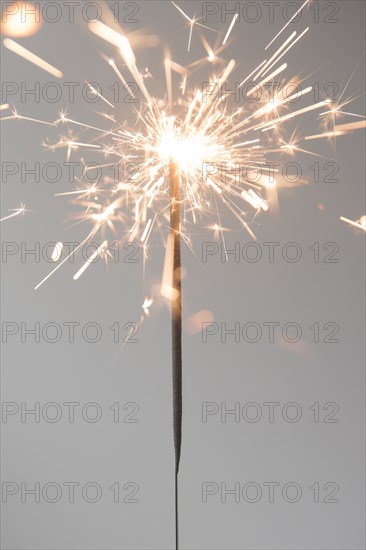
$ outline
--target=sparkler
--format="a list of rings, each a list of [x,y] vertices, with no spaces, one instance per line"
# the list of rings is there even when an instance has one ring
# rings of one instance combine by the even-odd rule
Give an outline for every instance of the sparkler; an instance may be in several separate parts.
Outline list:
[[[227,208],[244,229],[255,239],[250,223],[257,215],[277,206],[277,189],[282,184],[278,175],[269,173],[266,162],[270,153],[293,154],[297,151],[318,155],[301,147],[300,142],[344,135],[365,127],[365,120],[335,125],[335,119],[341,116],[358,116],[344,111],[328,99],[321,99],[315,103],[290,110],[294,102],[303,101],[312,90],[311,85],[292,93],[287,92],[288,81],[282,78],[288,64],[277,62],[308,33],[308,26],[299,35],[293,31],[271,55],[240,80],[239,90],[252,77],[254,84],[247,95],[251,97],[278,76],[282,79],[272,98],[232,109],[227,104],[227,92],[222,91],[235,67],[235,59],[225,61],[221,56],[238,19],[238,13],[233,18],[218,48],[212,47],[201,29],[208,29],[195,17],[191,18],[173,1],[175,7],[189,24],[188,51],[191,45],[193,29],[198,26],[198,33],[207,56],[184,67],[166,56],[165,63],[167,86],[166,97],[162,99],[151,96],[145,83],[146,75],[139,70],[131,42],[128,37],[100,22],[89,24],[89,29],[100,38],[114,45],[124,64],[111,58],[106,61],[133,98],[136,93],[127,82],[126,70],[133,76],[144,98],[141,108],[136,110],[137,122],[134,128],[125,127],[116,122],[114,114],[102,113],[105,119],[113,122],[112,129],[96,126],[76,119],[63,111],[55,122],[48,122],[19,114],[15,109],[1,120],[25,120],[47,124],[75,127],[94,134],[88,141],[81,141],[76,134],[61,137],[57,143],[46,145],[51,149],[66,148],[68,161],[77,150],[87,148],[121,164],[127,160],[135,160],[139,166],[139,177],[123,178],[112,182],[105,178],[103,187],[95,184],[58,195],[69,195],[84,208],[80,218],[91,223],[91,229],[79,246],[60,262],[62,243],[58,242],[53,255],[56,266],[35,288],[40,287],[73,255],[98,234],[103,234],[103,241],[92,257],[81,266],[74,276],[77,281],[98,255],[107,257],[109,242],[105,235],[108,229],[114,233],[120,224],[129,227],[128,241],[139,239],[147,256],[149,238],[154,228],[169,227],[161,289],[161,295],[170,301],[172,325],[173,422],[175,457],[175,491],[176,545],[178,549],[178,479],[182,433],[182,348],[181,241],[190,246],[189,227],[208,214],[216,236],[225,232],[221,219],[221,210]],[[284,141],[281,130],[287,122],[320,109],[323,125],[321,133]],[[62,72],[10,39],[5,39],[4,46],[57,77],[62,77]],[[198,69],[211,64],[219,68],[203,89],[189,87],[188,82]],[[114,105],[93,86],[87,83],[91,92],[98,96],[108,108],[114,109]],[[181,80],[179,93],[172,88],[172,72],[179,75]],[[142,307],[146,317],[154,297],[147,297]],[[285,32],[290,20],[268,44],[266,50]],[[14,217],[24,212],[23,206],[2,220]],[[348,223],[363,229],[365,224],[341,218]],[[306,0],[298,11],[305,8],[310,0]],[[237,169],[245,165],[246,174]],[[216,223],[212,224],[212,215],[216,214]],[[108,161],[104,166],[116,164]]]
[[[181,263],[180,228],[180,193],[179,168],[173,159],[170,163],[170,213],[171,239],[173,246],[172,285],[173,294],[171,307],[172,323],[172,375],[173,397],[173,425],[175,456],[175,500],[176,548],[178,548],[179,541],[178,520],[178,477],[181,449],[182,415],[182,312],[181,289]]]

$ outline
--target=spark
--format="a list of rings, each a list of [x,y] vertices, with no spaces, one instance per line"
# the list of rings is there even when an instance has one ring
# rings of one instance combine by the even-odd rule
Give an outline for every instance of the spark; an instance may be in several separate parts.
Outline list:
[[[282,28],[268,44],[265,48],[266,51],[272,44],[288,26],[302,10],[310,1],[311,0],[305,0],[305,1],[301,6],[287,22]]]
[[[240,83],[239,88],[246,82],[247,82],[252,75],[261,67],[266,63],[266,60],[264,60],[248,75],[247,75],[245,79]]]
[[[305,140],[311,140],[323,138],[327,137],[331,137],[345,135],[356,130],[362,129],[366,128],[366,121],[365,120],[337,125],[334,126],[334,130],[329,132],[324,132],[320,134],[305,136]]]
[[[209,178],[208,177],[207,182],[219,195],[220,193],[221,195],[222,191],[218,185],[212,180]]]
[[[306,107],[278,118],[271,121],[272,126],[296,117],[303,114],[320,108],[330,103],[330,100],[325,100]],[[268,123],[264,123],[255,128],[256,130],[268,125]]]
[[[289,46],[285,49],[279,57],[277,57],[275,61],[271,64],[269,66],[264,72],[264,75],[272,68],[274,64],[278,62],[297,42],[309,31],[309,27],[307,27]]]
[[[348,224],[353,226],[366,232],[366,217],[364,214],[359,220],[355,221],[349,219],[342,216],[340,218],[341,221],[343,221]]]
[[[114,30],[100,21],[96,21],[88,25],[90,31],[106,41],[110,43],[119,48],[124,38],[122,34]]]
[[[141,242],[143,242],[145,241],[147,236],[149,232],[150,227],[152,222],[152,219],[150,218],[147,223],[143,233],[141,237]]]
[[[53,122],[45,121],[40,119],[36,119],[31,117],[24,116],[20,114],[14,109],[12,110],[12,115],[5,117],[1,117],[0,119],[1,121],[12,120],[24,120],[50,126],[54,126],[56,124]]]
[[[21,208],[15,209],[10,209],[9,212],[13,212],[12,213],[0,219],[0,222],[2,222],[15,217],[22,215],[24,215],[25,212],[28,211],[24,206],[19,207]]]
[[[103,255],[103,254],[107,248],[108,244],[108,240],[105,240],[94,252],[85,262],[83,265],[76,273],[73,277],[75,281],[79,279],[80,277],[91,264],[92,263],[99,257]]]
[[[67,260],[76,255],[76,254],[85,244],[89,242],[89,240],[93,235],[92,231],[81,243],[66,256],[63,261],[59,264],[34,287],[34,290],[38,290],[59,268],[66,263]]]
[[[225,45],[228,39],[236,21],[238,17],[238,13],[236,13],[233,18],[230,25],[228,30],[223,41],[223,45]]]
[[[262,88],[265,83],[269,81],[276,76],[281,73],[287,68],[287,64],[285,63],[284,63],[274,71],[266,77],[257,85],[248,92],[248,98],[252,95],[261,88]]]
[[[149,316],[150,312],[149,309],[153,303],[153,299],[151,298],[146,297],[144,300],[143,305],[142,303],[142,308],[145,314],[145,315]]]
[[[51,258],[53,262],[57,262],[60,258],[62,253],[63,247],[63,243],[61,242],[57,242],[52,253]]]
[[[202,31],[207,28],[195,17],[191,18],[173,1],[174,6],[190,26],[188,49],[191,43],[193,27],[197,25],[205,56],[185,66],[172,59],[167,47],[163,56],[166,82],[164,93],[152,93],[148,84],[149,69],[140,70],[133,46],[133,33],[125,35],[100,22],[87,25],[91,33],[112,45],[116,49],[114,58],[101,56],[132,96],[135,96],[127,78],[132,76],[142,94],[139,108],[134,106],[135,120],[132,126],[117,117],[113,103],[91,83],[87,82],[88,88],[114,113],[101,113],[105,121],[105,129],[62,112],[57,120],[49,122],[18,114],[15,109],[1,120],[27,120],[69,129],[68,134],[45,146],[49,149],[65,148],[67,157],[79,150],[90,150],[108,160],[101,163],[99,168],[117,166],[133,159],[139,167],[138,173],[129,177],[103,178],[103,185],[90,184],[55,194],[59,196],[69,196],[74,204],[79,205],[78,221],[89,224],[86,238],[60,263],[62,243],[58,242],[53,255],[56,266],[35,288],[40,288],[71,256],[79,254],[82,246],[101,234],[102,244],[74,275],[74,280],[78,280],[98,256],[108,257],[109,233],[119,233],[118,242],[137,239],[142,243],[145,260],[148,256],[151,235],[154,231],[161,234],[165,247],[165,258],[159,294],[170,301],[175,299],[172,281],[173,240],[169,234],[170,186],[170,164],[175,163],[179,174],[180,196],[178,206],[183,213],[179,233],[183,241],[191,248],[190,229],[206,217],[210,220],[207,225],[216,237],[225,231],[221,222],[223,212],[227,209],[254,241],[256,237],[251,226],[261,212],[278,211],[278,194],[283,182],[279,170],[267,167],[271,153],[279,155],[304,153],[318,155],[301,147],[301,141],[341,135],[366,127],[364,120],[334,124],[335,117],[357,116],[343,109],[349,100],[335,106],[329,99],[306,105],[307,95],[314,89],[310,85],[287,95],[290,81],[286,75],[288,65],[280,60],[308,33],[309,27],[300,32],[293,31],[277,49],[247,74],[238,74],[239,89],[252,77],[255,83],[246,94],[250,98],[280,74],[279,90],[270,98],[231,107],[228,101],[229,93],[221,94],[220,89],[230,83],[233,72],[240,70],[235,59],[224,60],[221,55],[238,19],[238,14],[234,15],[220,48],[211,47]],[[323,109],[320,127],[334,123],[318,134],[286,138],[288,122]],[[204,94],[200,87],[201,78],[194,80],[197,70],[214,67],[214,71],[208,79],[215,92]],[[291,19],[268,45],[266,50],[287,27]],[[152,303],[144,302],[143,309],[146,315]],[[141,39],[137,47],[147,47],[148,42]],[[291,105],[294,100],[301,102],[295,110]],[[4,218],[17,216],[22,212],[18,210]],[[179,76],[179,87],[173,77],[173,72]],[[33,57],[27,54],[26,59],[34,63]],[[241,170],[243,164],[247,169],[246,175]],[[297,13],[309,3],[305,1]],[[260,166],[260,178],[255,176]]]
[[[4,46],[11,51],[16,54],[37,66],[45,71],[59,79],[63,77],[63,73],[59,70],[41,58],[11,39],[7,38],[3,40]]]
[[[296,31],[294,31],[289,37],[278,49],[272,56],[269,60],[265,62],[265,63],[256,75],[255,74],[254,80],[256,80],[272,63],[286,46],[296,35]]]
[[[104,102],[112,108],[114,109],[115,108],[113,104],[106,99],[103,95],[98,92],[96,88],[89,83],[88,82],[86,83],[93,93],[103,100]]]
[[[125,89],[129,92],[131,96],[135,96],[135,93],[133,92],[121,73],[119,69],[118,69],[114,60],[113,59],[109,59],[108,61],[109,65],[113,68],[114,71],[117,75],[125,87]]]
[[[249,189],[249,191],[244,190],[240,193],[246,201],[253,206],[253,208],[257,209],[257,210],[261,209],[265,211],[269,210],[268,209],[268,206],[266,202],[260,197],[251,189]]]
[[[195,18],[197,17],[191,18],[173,1],[172,2],[173,6],[180,12],[184,19],[186,19],[189,23],[189,34],[187,52],[188,50],[189,53],[191,44],[194,24],[195,25],[211,30],[210,28],[200,23],[198,19]]]

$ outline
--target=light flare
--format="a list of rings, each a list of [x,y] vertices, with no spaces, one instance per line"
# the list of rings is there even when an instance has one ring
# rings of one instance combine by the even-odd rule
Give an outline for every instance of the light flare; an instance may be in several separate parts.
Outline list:
[[[139,167],[138,173],[116,178],[105,176],[100,184],[86,186],[56,194],[72,196],[73,202],[82,208],[77,218],[92,225],[82,245],[101,235],[102,254],[110,232],[118,234],[119,242],[136,239],[142,243],[146,260],[148,243],[155,228],[162,234],[166,247],[161,293],[167,300],[174,300],[171,242],[163,232],[169,228],[169,212],[172,202],[169,189],[171,163],[176,166],[179,178],[179,207],[182,212],[180,234],[184,242],[190,247],[190,230],[207,216],[214,235],[223,234],[221,219],[224,211],[228,210],[250,236],[256,238],[251,226],[259,212],[278,211],[278,192],[284,185],[278,170],[269,173],[268,162],[272,155],[317,154],[302,147],[302,142],[341,135],[364,128],[365,120],[335,124],[335,118],[357,116],[342,109],[350,100],[336,106],[328,99],[309,104],[308,97],[313,88],[296,79],[296,90],[289,92],[289,84],[295,82],[284,75],[289,66],[279,61],[308,33],[308,26],[301,32],[293,32],[271,53],[248,74],[238,74],[239,90],[252,77],[256,83],[247,92],[248,100],[260,92],[260,100],[239,105],[230,98],[230,82],[232,73],[239,70],[235,59],[224,60],[221,55],[238,19],[238,14],[234,15],[220,47],[210,45],[202,31],[207,28],[196,17],[190,18],[177,4],[172,3],[190,27],[188,50],[191,42],[193,29],[197,27],[205,56],[185,66],[172,59],[166,47],[164,55],[166,89],[164,97],[153,96],[144,82],[151,76],[147,67],[141,73],[133,47],[134,33],[123,34],[100,22],[91,23],[87,26],[92,33],[113,45],[116,50],[114,58],[102,56],[131,96],[135,96],[125,73],[131,74],[143,95],[139,106],[133,106],[137,119],[132,127],[117,118],[115,107],[108,97],[101,94],[93,84],[86,82],[89,88],[114,114],[103,113],[104,128],[87,121],[81,121],[64,111],[54,123],[18,114],[14,109],[0,120],[26,120],[54,126],[67,126],[70,133],[52,144],[45,144],[50,150],[65,148],[67,159],[81,151],[93,151],[103,157],[100,167],[119,166],[131,160]],[[328,126],[320,133],[286,140],[287,123],[321,109],[322,124]],[[4,46],[60,78],[61,72],[7,38]],[[195,74],[200,68],[210,71],[208,92],[203,91],[201,79],[194,81]],[[62,265],[63,261],[36,286],[41,285]],[[78,279],[88,268],[90,261],[77,272]],[[268,45],[266,49],[288,27],[289,21]],[[140,34],[139,48],[149,47]],[[70,131],[70,125],[80,132],[80,137]],[[17,216],[22,212],[16,211],[3,219]],[[271,93],[261,94],[269,86]],[[274,89],[273,79],[279,80]],[[6,104],[0,108],[5,110],[10,107]],[[300,9],[309,3],[305,0]]]

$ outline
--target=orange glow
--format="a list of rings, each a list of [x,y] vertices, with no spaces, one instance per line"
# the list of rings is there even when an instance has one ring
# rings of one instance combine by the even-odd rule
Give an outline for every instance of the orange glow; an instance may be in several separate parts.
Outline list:
[[[42,24],[42,20],[41,15],[36,5],[26,2],[13,2],[4,8],[3,19],[1,26],[1,33],[8,36],[17,37],[23,37],[30,36],[38,32]]]
[[[214,321],[214,314],[209,310],[201,310],[188,317],[184,323],[186,332],[190,334],[195,334],[199,333],[202,329],[202,323],[207,322],[205,323],[210,323]]]

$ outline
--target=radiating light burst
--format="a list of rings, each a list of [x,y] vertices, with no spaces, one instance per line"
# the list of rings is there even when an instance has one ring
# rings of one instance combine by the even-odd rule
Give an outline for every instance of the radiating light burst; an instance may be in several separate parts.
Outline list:
[[[240,74],[240,88],[251,79],[254,83],[247,95],[251,97],[275,81],[272,93],[263,94],[259,102],[230,103],[229,92],[221,93],[225,85],[230,91],[230,81],[236,66],[235,59],[225,60],[222,55],[229,37],[235,32],[237,15],[233,17],[229,27],[223,31],[219,47],[214,47],[202,32],[207,28],[194,17],[189,17],[177,4],[173,3],[190,27],[188,51],[192,40],[192,32],[195,27],[205,52],[205,56],[185,67],[165,55],[166,88],[160,98],[151,95],[146,82],[151,77],[149,69],[140,72],[130,38],[100,22],[89,24],[90,31],[116,48],[116,59],[104,58],[132,96],[136,94],[127,83],[132,75],[143,97],[136,114],[136,122],[132,128],[116,118],[114,105],[88,82],[89,90],[99,96],[108,112],[100,113],[113,127],[96,126],[62,111],[52,126],[68,126],[69,134],[61,136],[58,142],[46,146],[51,149],[66,148],[67,159],[85,149],[94,151],[102,167],[132,160],[139,168],[135,175],[114,180],[106,177],[102,182],[57,195],[73,195],[72,200],[81,206],[80,219],[90,223],[90,229],[83,242],[71,254],[76,254],[81,246],[100,235],[101,244],[95,255],[108,256],[109,232],[121,242],[139,240],[147,256],[149,239],[154,229],[169,228],[170,190],[170,164],[175,162],[180,178],[181,237],[190,246],[190,230],[193,225],[208,219],[207,227],[213,229],[214,237],[223,236],[226,229],[221,222],[223,211],[227,208],[243,228],[255,239],[251,224],[259,212],[277,208],[277,188],[281,186],[281,176],[274,170],[268,171],[268,157],[273,154],[294,156],[298,151],[317,156],[316,152],[304,148],[301,143],[324,137],[331,139],[365,127],[364,118],[344,110],[350,99],[337,104],[326,98],[309,103],[313,86],[306,86],[298,77],[289,79],[285,77],[288,68],[282,57],[308,33],[308,26],[299,35],[296,31],[285,33],[288,22],[267,46],[266,51],[282,36],[280,45],[246,75]],[[320,120],[319,133],[306,136],[294,135],[286,140],[289,122],[311,114]],[[46,124],[48,122],[21,115],[13,108],[12,114],[1,119],[29,120]],[[169,263],[166,256],[161,293],[169,298],[166,267]],[[339,117],[358,116],[361,120],[338,124]],[[73,277],[78,280],[92,262],[84,263]],[[61,261],[36,287],[41,286],[68,258]],[[142,308],[147,315],[154,298],[146,298]],[[211,70],[213,65],[216,71],[206,77],[206,85],[202,87],[202,75]],[[36,58],[39,66],[48,70],[53,67]],[[173,86],[173,72],[180,78],[179,86]],[[27,58],[24,54],[13,47],[14,52]],[[168,238],[166,254],[170,254]],[[79,129],[82,133],[82,138],[76,133]]]
[[[18,208],[14,209],[9,209],[10,214],[8,214],[1,218],[0,221],[1,222],[20,216],[24,216],[25,212],[29,212],[29,210],[27,210],[23,204]]]

